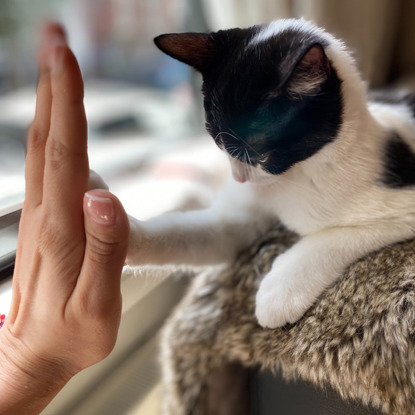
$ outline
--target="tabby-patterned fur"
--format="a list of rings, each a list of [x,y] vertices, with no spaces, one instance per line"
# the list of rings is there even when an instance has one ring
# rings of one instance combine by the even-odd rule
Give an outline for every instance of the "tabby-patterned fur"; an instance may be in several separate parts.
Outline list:
[[[331,385],[343,398],[355,400],[381,408],[387,414],[399,415],[414,414],[415,403],[415,241],[403,242],[371,254],[348,268],[344,275],[324,293],[297,323],[283,328],[265,329],[258,325],[254,313],[256,291],[262,276],[267,273],[275,257],[294,244],[298,237],[280,227],[276,227],[240,256],[234,264],[221,271],[208,271],[196,277],[191,288],[165,328],[162,359],[164,384],[164,415],[210,415],[205,406],[208,378],[215,369],[232,360],[237,360],[247,366],[259,365],[263,368],[281,368],[286,377],[297,376],[320,387]]]

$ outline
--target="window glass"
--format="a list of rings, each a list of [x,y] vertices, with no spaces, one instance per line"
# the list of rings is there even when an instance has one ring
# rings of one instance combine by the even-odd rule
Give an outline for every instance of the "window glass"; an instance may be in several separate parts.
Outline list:
[[[200,129],[202,124],[195,111],[195,90],[192,86],[193,75],[187,67],[163,55],[154,45],[152,39],[161,33],[187,30],[191,4],[185,0],[43,0],[32,2],[23,0],[2,0],[0,22],[0,217],[20,207],[24,196],[24,162],[26,147],[26,132],[33,116],[37,75],[36,58],[36,47],[42,25],[46,20],[58,20],[65,25],[71,45],[80,63],[85,81],[85,102],[89,126],[89,150],[91,167],[107,180],[111,185],[116,184],[117,178],[136,173],[152,156],[168,149],[195,133],[195,128]],[[193,9],[191,15],[195,17]]]

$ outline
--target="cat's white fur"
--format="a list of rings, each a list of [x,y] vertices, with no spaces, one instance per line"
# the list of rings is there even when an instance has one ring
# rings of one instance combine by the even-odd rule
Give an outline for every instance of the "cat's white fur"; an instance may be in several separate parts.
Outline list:
[[[260,325],[272,328],[297,321],[324,290],[340,276],[347,266],[366,254],[392,243],[415,236],[415,190],[410,188],[395,190],[379,184],[383,167],[381,162],[386,129],[395,129],[415,149],[415,125],[404,107],[375,104],[368,106],[365,86],[350,55],[342,43],[329,34],[305,21],[284,20],[269,24],[252,41],[252,46],[295,24],[305,32],[315,31],[329,43],[325,52],[343,81],[342,88],[344,99],[343,121],[338,138],[308,159],[295,165],[281,175],[269,175],[258,167],[254,168],[231,159],[232,172],[235,179],[220,193],[211,207],[205,210],[182,213],[172,213],[144,222],[131,218],[130,246],[127,258],[128,265],[153,264],[208,264],[231,260],[241,249],[249,244],[279,219],[289,228],[303,236],[294,246],[275,260],[270,271],[263,279],[256,297],[256,315]]]

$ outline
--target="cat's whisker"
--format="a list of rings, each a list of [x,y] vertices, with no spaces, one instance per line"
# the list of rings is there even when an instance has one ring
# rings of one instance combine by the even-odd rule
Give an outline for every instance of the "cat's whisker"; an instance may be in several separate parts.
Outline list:
[[[214,137],[214,141],[216,142],[218,137],[223,133],[221,132],[220,132]]]
[[[232,156],[240,151],[240,148],[238,146],[234,145],[235,146],[231,146],[227,147],[227,149],[228,153]]]
[[[260,156],[260,154],[248,143],[239,136],[236,133],[233,129],[229,129],[229,131],[233,134],[227,133],[227,134],[239,141],[243,143],[244,145],[248,147],[258,156]]]
[[[223,131],[218,133],[214,138],[215,142],[221,134],[225,134],[231,137],[240,142],[246,147],[247,147],[253,151],[257,156],[261,157],[261,154],[256,151],[252,146],[240,137],[231,129],[230,128],[230,132]],[[228,146],[227,149],[228,149],[232,146]]]
[[[245,152],[247,157],[248,163],[251,167],[253,164],[250,156],[249,153],[245,147]]]
[[[233,137],[240,140],[243,144],[251,149],[257,156],[261,156],[261,154],[260,154],[248,143],[240,137],[236,135],[233,136]],[[230,131],[234,133],[234,131],[230,129]]]
[[[234,157],[238,160],[243,160],[243,152],[241,148],[238,148],[236,152],[233,153],[237,155]]]
[[[229,153],[231,157],[233,157],[239,160],[241,156],[241,150],[238,148],[235,149]]]

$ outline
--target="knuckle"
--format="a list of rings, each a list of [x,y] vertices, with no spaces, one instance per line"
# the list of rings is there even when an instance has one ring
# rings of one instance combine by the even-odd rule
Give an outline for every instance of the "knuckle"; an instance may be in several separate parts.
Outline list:
[[[112,260],[113,253],[117,250],[119,243],[112,241],[105,241],[99,238],[99,237],[88,231],[87,230],[88,252],[88,256],[89,260],[93,262],[101,265],[105,265],[109,264]]]
[[[28,136],[27,151],[31,154],[35,154],[43,150],[46,139],[46,135],[42,128],[34,121],[29,128],[28,132]]]
[[[73,149],[60,140],[56,136],[52,135],[49,138],[47,145],[47,152],[46,154],[48,162],[52,168],[57,168],[61,167],[64,162],[69,158],[80,157],[84,157],[85,155],[84,151],[77,149]]]
[[[75,263],[75,258],[79,258],[81,247],[78,238],[74,237],[73,229],[69,228],[58,221],[53,219],[53,215],[45,213],[41,220],[40,229],[42,230],[39,236],[38,244],[40,253],[45,257],[54,258],[72,258],[71,265]],[[69,261],[64,261],[65,263],[69,263]]]
[[[63,243],[62,238],[58,231],[56,227],[52,225],[49,219],[43,218],[41,225],[42,232],[39,238],[39,248],[40,252],[44,254],[48,254],[52,251],[59,250],[59,248]]]
[[[55,168],[60,166],[62,162],[68,155],[69,151],[66,145],[54,137],[50,137],[48,141],[47,148],[47,158],[49,163]]]

